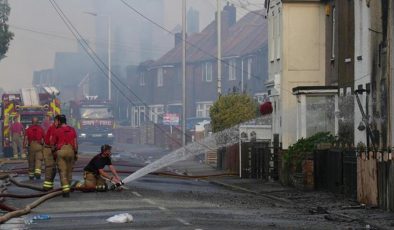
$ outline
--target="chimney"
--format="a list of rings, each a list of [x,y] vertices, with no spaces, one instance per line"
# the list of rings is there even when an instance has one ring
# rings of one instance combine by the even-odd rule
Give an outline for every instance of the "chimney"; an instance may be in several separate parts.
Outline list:
[[[173,36],[175,36],[174,39],[175,43],[175,47],[180,44],[182,43],[182,32],[178,32]]]
[[[222,26],[230,27],[236,23],[236,8],[233,3],[231,6],[228,1],[227,4],[223,9],[222,12]],[[215,12],[215,22],[217,19],[217,12]]]
[[[233,3],[231,6],[228,1],[227,4],[224,8],[223,11],[227,12],[227,17],[226,19],[229,26],[231,26],[235,24],[236,22],[236,8]]]

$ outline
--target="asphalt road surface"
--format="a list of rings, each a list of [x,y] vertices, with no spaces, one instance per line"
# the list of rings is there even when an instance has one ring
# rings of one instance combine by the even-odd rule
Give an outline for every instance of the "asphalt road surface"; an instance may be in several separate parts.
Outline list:
[[[79,192],[72,193],[70,198],[57,197],[42,204],[28,215],[14,220],[0,227],[0,229],[360,229],[366,226],[356,222],[339,222],[327,221],[323,215],[311,215],[307,209],[303,209],[301,204],[295,206],[260,196],[232,190],[213,184],[206,180],[190,179],[178,179],[160,176],[153,176],[149,175],[127,184],[127,189],[119,191],[85,193]],[[120,155],[124,154],[125,161],[133,163],[141,163],[155,159],[164,153],[156,149],[140,149],[133,155],[127,154],[127,150],[118,151]],[[130,213],[135,220],[131,223],[114,224],[106,222],[107,218],[120,213]],[[18,207],[22,207],[35,199],[15,199],[7,198],[6,203]],[[29,190],[10,186],[7,192],[20,194],[35,193]],[[51,218],[46,220],[36,220],[32,223],[26,224],[29,219],[39,214],[47,214]],[[85,150],[91,148],[94,154],[96,147],[92,146],[84,146]],[[81,179],[81,173],[74,173],[74,179]],[[127,146],[121,146],[117,149],[127,149]]]

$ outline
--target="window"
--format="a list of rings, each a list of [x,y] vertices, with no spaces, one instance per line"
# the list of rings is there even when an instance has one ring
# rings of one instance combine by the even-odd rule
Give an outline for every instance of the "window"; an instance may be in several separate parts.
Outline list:
[[[275,28],[274,33],[275,39],[275,47],[276,59],[279,60],[281,55],[280,56],[281,50],[281,33],[280,29],[282,25],[281,8],[278,8],[278,13],[275,18],[276,18],[275,23]]]
[[[236,80],[236,61],[237,60],[233,59],[229,61],[228,69],[229,71],[229,78],[230,82],[232,80]]]
[[[335,53],[335,48],[336,32],[335,34],[336,30],[336,10],[335,6],[333,6],[332,11],[332,45],[331,43],[332,47],[332,51],[331,49],[332,55],[331,60],[334,61],[335,59],[336,54]]]
[[[209,117],[209,112],[211,105],[212,107],[212,102],[199,102],[201,103],[197,103],[196,116],[197,117]]]
[[[363,0],[359,0],[359,18],[358,16],[359,24],[359,32],[358,38],[359,36],[359,48],[357,49],[359,53],[359,54],[357,55],[362,57],[363,53],[363,48],[364,50],[363,43],[363,19],[364,21],[363,12]]]
[[[164,106],[162,105],[153,105],[155,106],[150,106],[150,111],[149,113],[150,117],[150,121],[155,122],[153,123],[158,123],[162,122],[162,116],[164,112]]]
[[[206,62],[206,63],[202,65],[202,81],[211,82],[212,80],[213,70],[212,72],[213,67],[212,69],[212,63],[210,62]]]
[[[252,58],[248,58],[247,61],[247,79],[250,80],[252,75],[252,63],[253,59]]]
[[[269,41],[269,53],[270,61],[273,62],[275,58],[275,36],[274,29],[275,31],[274,24],[274,12],[272,12],[272,17],[269,17],[268,22]]]
[[[145,86],[145,74],[146,73],[142,72],[139,74],[139,78],[140,86]]]
[[[157,87],[162,87],[163,85],[163,68],[158,68],[157,73]]]
[[[267,93],[256,93],[254,96],[254,97],[260,105],[261,104],[265,102],[269,101],[269,98]]]
[[[146,117],[145,110],[145,106],[134,106],[132,110],[133,110],[132,113],[133,117],[132,122],[132,126],[135,127],[140,127],[145,121],[145,115]]]

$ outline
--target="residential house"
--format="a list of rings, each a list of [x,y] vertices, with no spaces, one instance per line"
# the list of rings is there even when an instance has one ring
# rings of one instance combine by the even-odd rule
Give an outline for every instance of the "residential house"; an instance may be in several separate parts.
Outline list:
[[[256,97],[261,97],[265,92],[264,83],[267,77],[267,66],[263,64],[267,56],[267,24],[262,11],[251,12],[236,22],[236,12],[235,7],[228,4],[223,10],[222,17],[222,94],[226,94],[230,92],[244,92]],[[134,116],[133,125],[137,126],[141,124],[143,118],[138,115],[142,109],[145,113],[149,110],[149,117],[151,121],[160,123],[160,117],[165,113],[174,113],[182,117],[182,49],[181,40],[178,33],[175,37],[175,47],[156,61],[147,63],[142,63],[138,69],[137,73],[129,73],[129,81],[132,88],[144,103],[133,107]],[[186,58],[186,101],[186,117],[209,117],[209,109],[217,98],[217,35],[216,19],[199,33],[195,33],[187,37]]]
[[[273,107],[273,111],[272,118],[273,134],[279,134],[280,140],[284,149],[296,142],[298,137],[297,122],[294,120],[302,120],[297,118],[299,107],[296,95],[293,95],[293,88],[300,86],[326,86],[326,36],[325,5],[322,1],[314,0],[307,1],[301,0],[267,0],[265,4],[267,10],[269,42],[268,55],[268,66],[269,76],[266,84]]]
[[[53,69],[42,69],[44,70],[34,71],[32,85],[37,87],[52,86],[54,85]]]

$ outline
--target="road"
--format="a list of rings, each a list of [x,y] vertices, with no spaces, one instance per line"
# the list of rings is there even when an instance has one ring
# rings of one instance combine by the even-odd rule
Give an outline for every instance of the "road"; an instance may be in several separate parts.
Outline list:
[[[15,227],[30,229],[346,229],[357,229],[366,226],[355,222],[335,222],[326,220],[323,215],[313,215],[300,205],[291,205],[264,197],[228,189],[211,183],[207,180],[193,179],[180,179],[148,175],[126,185],[128,189],[121,191],[115,191],[96,193],[88,193],[76,192],[72,193],[70,198],[57,197],[46,202],[37,208],[30,214],[22,218],[16,219],[12,223],[0,226],[0,230]],[[153,149],[146,149],[146,153],[140,149],[143,155],[137,153],[131,157],[122,156],[129,162],[138,164],[148,159],[153,160],[163,154]],[[133,223],[121,224],[107,223],[106,219],[119,213],[130,213],[134,219]],[[15,199],[7,198],[6,203],[18,207],[22,207],[35,199]],[[50,215],[50,220],[38,220],[31,224],[24,224],[27,220],[38,214],[46,214]],[[12,193],[27,193],[31,191],[10,186],[8,192]],[[81,179],[81,173],[74,173],[74,178]],[[126,154],[127,150],[117,154]]]

